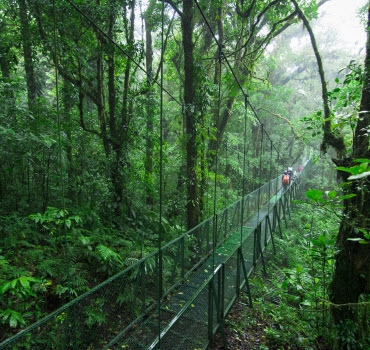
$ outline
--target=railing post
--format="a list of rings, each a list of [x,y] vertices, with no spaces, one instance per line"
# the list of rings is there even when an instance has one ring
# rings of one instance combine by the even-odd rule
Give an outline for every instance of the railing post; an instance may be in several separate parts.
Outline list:
[[[211,284],[213,283],[213,277],[212,279],[208,285],[208,336],[210,343],[213,337],[213,305],[212,288]]]
[[[224,239],[226,239],[227,235],[228,225],[228,207],[225,211],[225,225],[224,229],[225,229],[224,235]]]
[[[204,229],[207,231],[207,240],[206,251],[208,254],[209,249],[210,239],[210,230],[209,228],[210,224],[209,226],[210,218],[207,222],[207,224],[206,224]]]
[[[239,298],[240,286],[240,251],[241,247],[239,247],[237,253],[237,266],[236,283],[236,294],[237,298]]]
[[[181,239],[181,277],[184,278],[185,272],[184,274],[185,268],[185,241],[184,234]]]
[[[221,268],[221,284],[220,303],[220,314],[222,319],[224,319],[224,312],[225,292],[225,265],[226,264],[222,263]]]
[[[216,249],[217,248],[218,232],[218,214],[215,214],[215,218],[214,223],[215,227],[213,228],[215,233],[215,235],[214,240],[215,240],[214,244],[213,249]]]

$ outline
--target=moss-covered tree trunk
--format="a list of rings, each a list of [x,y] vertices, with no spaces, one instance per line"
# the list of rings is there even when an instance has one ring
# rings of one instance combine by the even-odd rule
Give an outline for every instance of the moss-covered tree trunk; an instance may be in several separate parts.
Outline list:
[[[357,196],[343,202],[345,203],[344,215],[340,227],[338,235],[337,244],[339,251],[336,258],[335,270],[332,285],[331,283],[330,294],[331,301],[340,307],[333,307],[332,312],[335,323],[339,326],[339,330],[343,329],[346,320],[357,321],[357,313],[358,309],[350,305],[346,306],[342,304],[357,303],[361,294],[370,292],[370,244],[361,244],[356,241],[347,240],[350,238],[363,238],[363,233],[359,232],[359,228],[369,231],[370,225],[370,200],[369,181],[365,179],[361,183],[354,181],[346,190],[347,193],[353,193]],[[367,39],[364,78],[359,118],[356,127],[353,142],[353,154],[351,158],[345,160],[347,166],[351,166],[355,165],[354,159],[370,159],[369,141],[370,139],[367,129],[370,124],[370,18],[370,6],[368,12]],[[339,337],[339,349],[347,349],[347,343],[340,340],[346,337]]]
[[[370,194],[367,180],[361,183],[354,181],[344,187],[345,194],[355,194],[357,196],[343,201],[344,210],[337,238],[337,244],[338,250],[333,279],[330,289],[330,299],[333,304],[332,313],[339,332],[343,334],[338,337],[338,346],[341,350],[348,349],[348,343],[345,335],[347,331],[346,326],[347,321],[356,322],[358,309],[352,305],[358,303],[361,293],[369,293],[370,289],[370,244],[360,244],[348,239],[359,238],[364,235],[358,229],[370,230]],[[360,112],[353,139],[353,150],[351,156],[345,157],[345,144],[342,137],[331,132],[330,112],[327,95],[326,82],[322,63],[311,27],[295,0],[291,0],[308,31],[318,64],[322,85],[322,89],[325,119],[323,123],[324,135],[321,149],[326,152],[328,146],[334,147],[340,158],[332,161],[338,166],[349,167],[359,163],[354,162],[355,159],[370,159],[369,142],[370,138],[366,129],[370,123],[370,97],[369,93],[370,85],[370,8],[369,6],[368,35],[368,39],[366,47],[365,70]],[[340,171],[339,175],[345,182],[349,176]]]
[[[30,111],[33,111],[35,107],[36,91],[37,91],[36,86],[34,71],[34,65],[32,55],[31,35],[29,24],[28,14],[27,7],[25,0],[18,0],[19,8],[19,15],[21,26],[21,34],[23,50],[24,58],[24,64],[26,73],[26,77],[28,98],[28,103]]]
[[[196,121],[194,117],[195,108],[194,101],[194,53],[193,55],[194,47],[192,38],[193,28],[193,15],[194,11],[193,6],[193,0],[183,0],[183,12],[181,17],[183,45],[184,51],[184,72],[185,76],[184,87],[184,97],[187,140],[186,139],[187,160],[186,158],[187,166],[187,224],[189,230],[200,222],[200,213],[198,189],[197,162]]]

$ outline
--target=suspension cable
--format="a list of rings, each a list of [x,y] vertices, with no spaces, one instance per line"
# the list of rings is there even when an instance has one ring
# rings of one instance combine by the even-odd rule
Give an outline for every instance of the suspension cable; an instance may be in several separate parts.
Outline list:
[[[244,210],[245,192],[246,192],[245,188],[246,158],[246,140],[247,124],[248,104],[248,97],[246,94],[245,99],[245,107],[244,126],[244,130],[243,145],[244,149],[243,156],[243,167],[242,188],[242,195],[241,212],[240,233],[240,244],[242,244],[243,240],[242,238],[243,232]]]
[[[163,72],[164,50],[164,2],[163,0],[161,11],[161,57],[161,82],[160,86],[162,87],[160,91],[160,164],[159,205],[159,220],[158,243],[158,253],[159,267],[158,290],[158,328],[159,346],[159,350],[161,347],[161,302],[163,285],[162,276],[163,272],[162,259],[162,214],[163,208],[162,204],[163,200],[163,90]]]
[[[217,224],[216,204],[217,196],[217,188],[218,166],[218,162],[219,140],[219,129],[218,131],[220,115],[221,101],[221,84],[222,62],[223,55],[221,47],[219,48],[219,55],[218,59],[219,65],[219,70],[218,93],[217,116],[217,136],[215,154],[215,171],[214,192],[213,215],[213,254],[212,258],[213,262],[213,271],[215,267],[215,252],[216,248]]]
[[[262,167],[262,162],[263,144],[263,133],[264,135],[263,129],[263,125],[262,123],[260,127],[261,133],[261,137],[260,154],[259,171],[259,175],[258,200],[258,207],[257,222],[257,226],[259,222],[260,212],[260,193],[261,185]]]
[[[175,97],[166,89],[163,86],[163,81],[159,82],[155,79],[151,77],[144,67],[143,67],[129,54],[112,38],[106,33],[87,15],[75,4],[70,0],[66,0],[71,6],[87,20],[88,20],[93,27],[97,30],[126,56],[130,60],[145,74],[156,84],[181,107],[186,109],[187,107],[185,106]],[[207,128],[192,112],[192,116],[197,123],[203,128],[207,129]],[[160,63],[163,68],[163,57]]]
[[[106,38],[116,47],[143,72],[149,77],[150,76],[148,72],[129,54],[123,49],[121,47],[118,43],[101,29],[91,18],[87,15],[75,4],[70,0],[66,0],[69,4],[87,20],[88,20],[93,27],[97,30]],[[163,87],[163,82],[160,83],[156,80],[152,78],[150,79],[155,83],[173,99],[178,105],[182,106],[182,103],[177,99],[167,90]],[[161,63],[163,67],[163,60],[161,60]]]
[[[198,0],[194,0],[194,1],[204,20],[214,39],[216,43],[219,48],[219,50],[222,50],[222,46],[219,42],[210,25],[204,13],[199,4]],[[245,98],[249,96],[245,93],[243,88],[233,69],[230,64],[229,60],[225,55],[224,58],[236,82]],[[262,123],[250,102],[246,100],[251,108],[253,112],[255,117],[261,126],[263,124]],[[270,137],[266,132],[267,137],[272,141]],[[275,146],[274,144],[274,148],[277,150]]]
[[[268,179],[269,179],[268,199],[269,199],[268,204],[268,214],[269,216],[270,207],[271,191],[271,187],[272,165],[272,159],[273,145],[271,140],[270,143],[270,154],[269,175]]]
[[[67,236],[66,221],[65,196],[64,170],[62,158],[61,133],[60,107],[59,94],[59,86],[58,63],[58,51],[57,46],[56,23],[56,17],[55,0],[53,0],[53,21],[54,19],[53,28],[54,43],[55,57],[55,73],[56,95],[57,121],[58,143],[58,152],[60,175],[61,179],[62,195],[63,224],[64,237],[64,241],[66,256],[67,279],[69,299],[71,299],[71,286],[70,275],[69,256],[69,252]]]

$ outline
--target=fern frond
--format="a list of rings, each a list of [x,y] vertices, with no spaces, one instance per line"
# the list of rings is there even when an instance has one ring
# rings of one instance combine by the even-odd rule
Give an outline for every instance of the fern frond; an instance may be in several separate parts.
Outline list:
[[[99,244],[96,248],[97,255],[104,261],[108,261],[109,260],[117,262],[122,265],[123,263],[121,256],[117,253],[115,252],[111,249],[101,244]]]

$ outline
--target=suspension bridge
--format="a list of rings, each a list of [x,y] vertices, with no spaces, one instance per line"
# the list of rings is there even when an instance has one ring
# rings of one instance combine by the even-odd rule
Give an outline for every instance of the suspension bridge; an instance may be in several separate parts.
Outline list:
[[[216,44],[218,52],[219,73],[217,119],[218,126],[221,106],[221,85],[222,69],[230,71],[244,99],[244,158],[242,169],[243,188],[239,189],[242,197],[218,213],[214,212],[209,218],[174,240],[143,259],[11,337],[0,343],[0,349],[8,350],[39,349],[77,350],[124,349],[207,349],[218,328],[222,333],[225,318],[242,291],[246,290],[251,307],[253,303],[249,288],[248,277],[260,266],[265,270],[264,256],[269,246],[275,251],[274,237],[283,237],[282,225],[290,215],[293,200],[299,191],[300,184],[309,174],[312,164],[311,160],[301,158],[293,167],[296,171],[301,163],[303,170],[284,192],[281,186],[281,176],[278,169],[282,160],[279,153],[255,112],[223,51],[223,46],[217,39],[198,2],[194,0],[196,5]],[[259,172],[258,189],[245,195],[247,119],[254,126],[259,123],[258,136],[255,141],[259,156]],[[187,114],[189,118],[201,124],[194,113],[189,110],[163,87],[164,30],[163,26],[164,2],[162,2],[162,24],[161,81],[152,80],[160,87],[160,187],[162,192],[163,91],[181,108],[181,115]],[[101,35],[151,79],[151,75],[144,69],[72,1],[66,0]],[[263,149],[271,149],[270,163],[263,168],[269,170],[269,175],[261,181]],[[58,92],[58,60],[55,60],[56,89]],[[216,145],[215,177],[217,181],[217,158],[220,145]],[[272,165],[273,151],[277,154],[276,166]],[[216,180],[213,200],[216,204]],[[55,51],[56,56],[56,31],[54,27]],[[277,171],[273,179],[273,167]]]
[[[300,184],[309,173],[313,162],[307,160],[302,171],[284,193],[281,187],[281,176],[271,180],[253,192],[211,217],[162,248],[163,269],[161,275],[158,268],[160,255],[158,251],[146,257],[132,266],[116,275],[0,344],[0,349],[8,350],[23,349],[183,349],[207,349],[217,329],[223,330],[223,321],[244,287],[251,307],[253,302],[249,290],[248,278],[259,264],[264,269],[264,254],[269,245],[275,251],[274,238],[277,235],[282,238],[282,223],[289,217],[293,200],[299,191]],[[158,279],[162,279],[163,292],[158,296]]]

